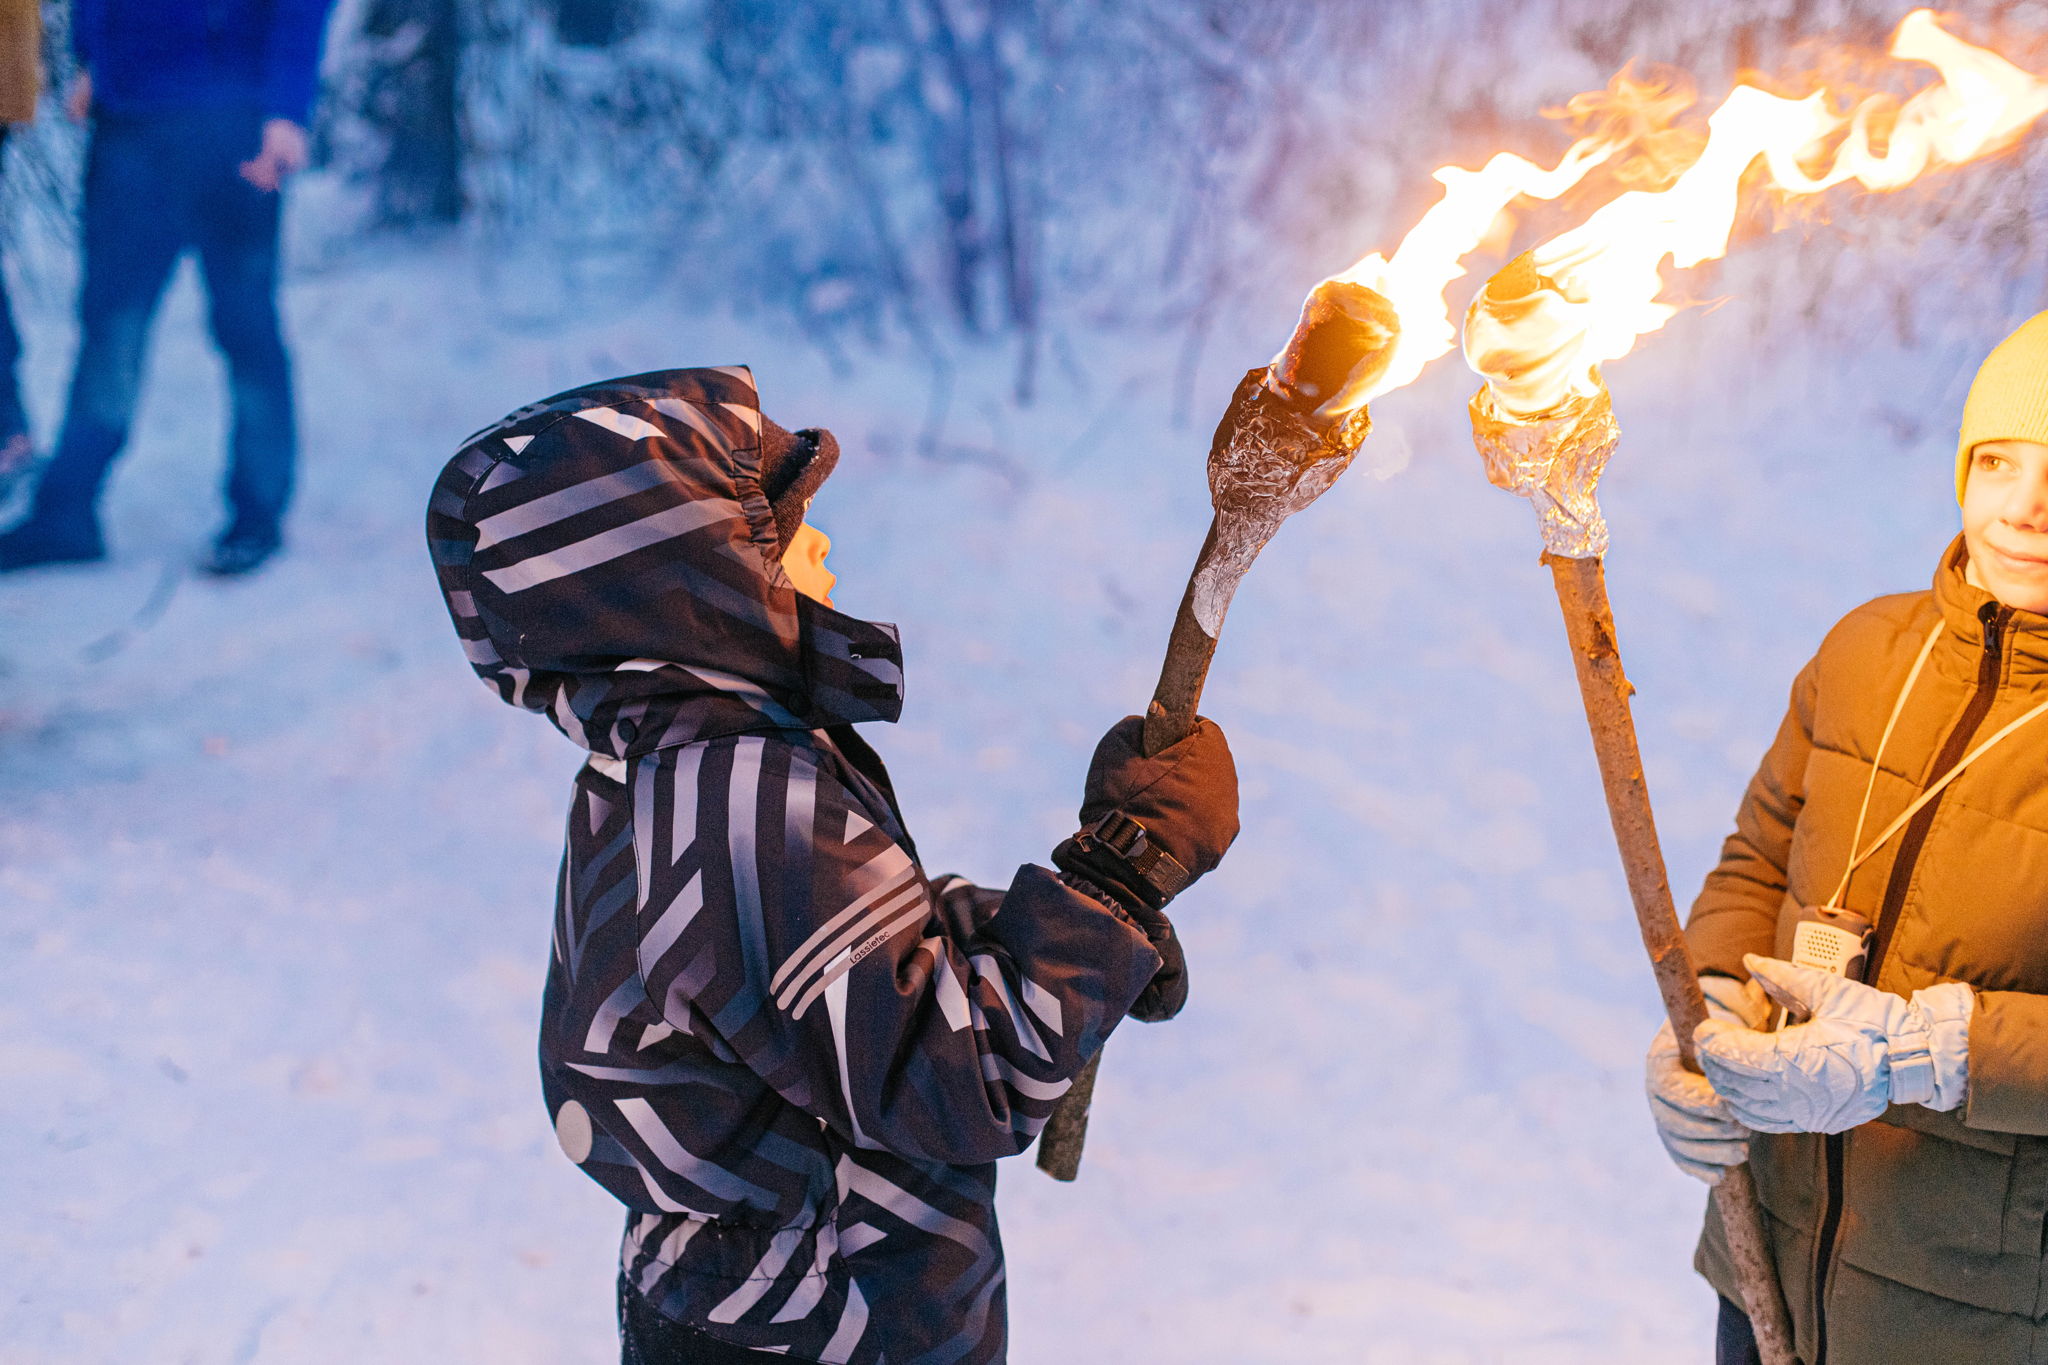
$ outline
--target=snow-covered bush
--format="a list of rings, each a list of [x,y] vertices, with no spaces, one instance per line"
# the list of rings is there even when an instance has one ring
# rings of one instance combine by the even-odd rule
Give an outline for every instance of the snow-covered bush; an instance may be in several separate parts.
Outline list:
[[[1390,247],[1436,193],[1429,171],[1506,148],[1553,159],[1568,134],[1542,114],[1636,60],[1689,74],[1707,111],[1742,71],[1793,84],[1804,71],[1845,69],[1844,44],[1875,62],[1905,6],[1896,0],[1737,0],[1710,6],[1644,0],[1456,0],[1368,7],[1310,0],[862,0],[795,6],[763,0],[349,0],[335,28],[326,141],[334,158],[378,184],[376,222],[466,215],[503,260],[657,265],[720,301],[793,312],[827,345],[896,333],[937,351],[964,337],[1015,337],[1025,392],[1048,339],[1077,324],[1149,327],[1180,348],[1249,299],[1267,309],[1370,249]],[[1742,292],[1760,336],[1790,325],[1914,328],[1927,275],[1943,276],[1942,304],[2013,313],[2038,298],[2039,154],[2026,151],[1895,196],[1835,194],[1780,247],[1741,252]],[[1963,32],[2038,70],[2048,62],[2048,7],[2037,0],[1975,0],[1957,14]],[[1531,234],[1584,204],[1570,199],[1524,225]],[[438,196],[422,165],[444,171],[460,202]],[[1785,226],[1760,208],[1744,235]],[[1686,287],[1712,297],[1720,277],[1704,273]]]

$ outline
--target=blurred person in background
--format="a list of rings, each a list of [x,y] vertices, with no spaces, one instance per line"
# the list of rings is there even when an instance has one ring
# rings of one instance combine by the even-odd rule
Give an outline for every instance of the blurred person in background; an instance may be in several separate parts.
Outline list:
[[[211,334],[227,362],[231,397],[230,462],[225,488],[229,517],[203,567],[219,575],[242,575],[264,564],[282,545],[282,523],[292,490],[297,445],[289,365],[276,303],[281,192],[288,177],[305,166],[323,33],[332,0],[208,0],[207,4],[141,0],[74,0],[71,37],[81,72],[66,100],[72,118],[93,121],[84,192],[80,346],[60,434],[24,521],[0,537],[0,571],[103,559],[105,551],[97,504],[109,469],[126,442],[140,391],[149,327],[176,264],[187,250],[196,252],[207,293]]]
[[[40,0],[0,0],[0,161],[4,161],[8,132],[12,125],[31,123],[35,118],[41,86],[40,40]],[[18,375],[21,346],[6,285],[4,269],[0,269],[0,497],[26,472],[33,450]]]
[[[1681,1168],[1712,1184],[1746,1158],[1756,1183],[1800,1359],[1810,1365],[2018,1364],[2044,1358],[2038,1306],[2048,1294],[2048,955],[2048,739],[2048,312],[2003,341],[1981,367],[1964,406],[1955,474],[1963,530],[1937,563],[1932,589],[1872,600],[1837,623],[1793,685],[1790,710],[1752,782],[1686,929],[1710,1009],[1695,1035],[1704,1076],[1681,1069],[1669,1024],[1657,1035],[1647,1067],[1652,1111],[1664,1143]],[[1710,1213],[1697,1264],[1721,1295],[1720,1365],[1753,1365],[1759,1358],[1718,1217]]]

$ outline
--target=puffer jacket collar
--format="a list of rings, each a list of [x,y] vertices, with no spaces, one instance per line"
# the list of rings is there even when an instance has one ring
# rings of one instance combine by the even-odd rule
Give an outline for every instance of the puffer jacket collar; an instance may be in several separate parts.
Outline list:
[[[896,720],[902,705],[901,653],[896,627],[858,620],[797,594],[782,569],[772,511],[760,486],[759,407],[751,372],[738,366],[653,372],[584,386],[522,408],[468,439],[441,473],[429,507],[428,538],[447,606],[474,670],[506,703],[546,714],[573,742],[614,759],[727,734]]]
[[[1942,557],[1933,582],[1934,601],[1947,628],[1933,655],[1933,664],[1951,681],[1971,686],[1977,681],[1989,622],[1999,620],[1999,646],[2004,658],[2001,680],[2030,685],[2048,683],[2048,616],[2017,609],[2003,609],[1996,596],[1967,580],[1968,551],[1962,536],[1957,536]]]

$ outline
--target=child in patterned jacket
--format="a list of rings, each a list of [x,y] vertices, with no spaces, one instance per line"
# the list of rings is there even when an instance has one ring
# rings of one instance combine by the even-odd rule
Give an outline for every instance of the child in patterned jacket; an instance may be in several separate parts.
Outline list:
[[[803,516],[838,455],[829,432],[788,432],[761,416],[750,372],[735,367],[658,372],[591,385],[523,408],[468,440],[435,485],[427,531],[450,612],[474,670],[508,703],[544,714],[591,755],[574,782],[541,1029],[543,1089],[563,1151],[629,1208],[619,1288],[625,1361],[703,1364],[770,1360],[856,1365],[923,1360],[992,1365],[1005,1360],[1004,1270],[993,1210],[994,1162],[1030,1144],[1073,1078],[1123,1016],[1170,1017],[1186,994],[1178,945],[1161,910],[1173,888],[1212,869],[1237,833],[1236,778],[1226,740],[1211,722],[1160,755],[1143,755],[1136,717],[1111,729],[1090,766],[1078,835],[1054,855],[1065,873],[1026,863],[1003,892],[924,872],[881,762],[853,724],[898,718],[902,675],[896,631],[834,610],[824,537]],[[1085,836],[1106,820],[1135,824],[1163,871]]]

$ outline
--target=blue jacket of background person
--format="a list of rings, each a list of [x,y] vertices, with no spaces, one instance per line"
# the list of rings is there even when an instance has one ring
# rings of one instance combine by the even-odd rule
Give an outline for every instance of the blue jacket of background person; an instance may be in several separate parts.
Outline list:
[[[321,41],[333,0],[73,0],[72,39],[75,56],[92,76],[94,106],[99,113],[124,116],[203,108],[254,107],[264,116],[306,124],[317,89]]]

